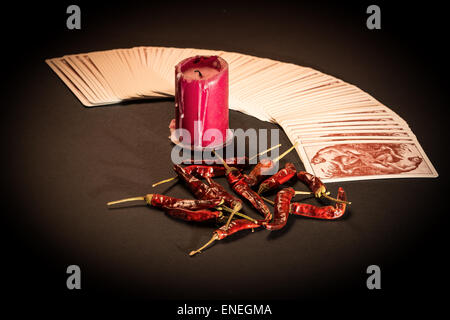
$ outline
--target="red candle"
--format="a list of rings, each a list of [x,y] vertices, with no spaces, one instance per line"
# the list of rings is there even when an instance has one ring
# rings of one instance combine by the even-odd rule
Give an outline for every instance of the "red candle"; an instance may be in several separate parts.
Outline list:
[[[222,145],[226,142],[229,123],[228,94],[228,65],[225,60],[217,56],[197,56],[185,59],[176,65],[175,70],[176,79],[175,94],[175,111],[176,115],[175,124],[176,129],[185,129],[189,134],[182,134],[178,139],[185,145],[197,147],[213,147]]]

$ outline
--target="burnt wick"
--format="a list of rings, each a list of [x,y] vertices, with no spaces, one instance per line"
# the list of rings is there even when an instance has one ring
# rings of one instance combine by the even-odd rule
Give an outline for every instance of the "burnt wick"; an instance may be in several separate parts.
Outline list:
[[[204,77],[203,76],[202,73],[198,70],[194,70],[194,72],[198,72],[200,78]]]

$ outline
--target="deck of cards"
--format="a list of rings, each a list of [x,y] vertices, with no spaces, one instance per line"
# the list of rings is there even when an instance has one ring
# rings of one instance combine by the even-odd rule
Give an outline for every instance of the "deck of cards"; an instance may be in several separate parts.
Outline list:
[[[121,49],[70,55],[46,60],[46,62],[83,104],[88,107],[119,103],[128,100],[169,96],[174,96],[174,66],[183,59],[197,55],[219,55],[229,63],[229,107],[262,120],[277,123],[282,127],[293,144],[298,143],[296,149],[307,171],[319,177],[325,182],[386,178],[437,177],[437,173],[407,123],[397,114],[365,92],[355,86],[311,68],[238,53],[208,50],[158,47],[137,47],[128,49]]]

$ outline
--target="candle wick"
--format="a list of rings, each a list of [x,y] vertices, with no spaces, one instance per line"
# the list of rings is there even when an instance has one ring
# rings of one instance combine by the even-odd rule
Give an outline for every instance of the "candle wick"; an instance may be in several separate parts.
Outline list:
[[[194,72],[198,72],[200,78],[204,77],[203,76],[202,73],[198,70],[194,70]]]

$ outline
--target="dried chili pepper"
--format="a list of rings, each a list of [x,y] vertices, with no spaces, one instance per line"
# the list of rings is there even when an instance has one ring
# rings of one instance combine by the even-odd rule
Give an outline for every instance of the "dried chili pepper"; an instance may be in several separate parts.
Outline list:
[[[229,221],[231,220],[235,213],[239,211],[242,207],[242,200],[241,200],[227,192],[223,187],[208,178],[210,184],[209,186],[185,171],[182,167],[178,165],[174,165],[174,169],[178,176],[187,184],[191,191],[197,199],[222,199],[227,206],[232,208],[233,211],[230,215]],[[234,168],[238,173],[239,169]]]
[[[346,207],[348,203],[346,195],[342,187],[339,187],[338,192],[338,197],[334,200],[338,203],[336,203],[335,207],[329,206],[320,207],[309,204],[295,202],[291,203],[290,208],[290,213],[292,214],[305,216],[313,218],[326,219],[336,219],[340,217],[344,214]],[[262,197],[265,201],[275,206],[275,202],[269,199]],[[299,191],[295,191],[295,194],[308,194],[308,192]]]
[[[193,221],[202,221],[210,219],[208,216],[214,216],[218,219],[223,217],[221,212],[205,210],[214,208],[218,210],[224,210],[228,212],[233,212],[233,210],[223,205],[225,201],[223,197],[217,197],[219,198],[194,200],[188,199],[179,199],[168,196],[157,194],[149,194],[144,196],[128,198],[107,203],[108,206],[121,203],[133,201],[145,201],[150,206],[162,209],[170,215],[177,217],[187,216],[182,220]],[[246,215],[239,212],[236,212],[235,214],[254,223],[256,220]],[[190,218],[186,215],[192,216]]]
[[[344,200],[346,201],[329,196],[329,192],[327,192],[327,189],[324,183],[317,177],[307,172],[303,171],[299,171],[297,174],[298,179],[305,183],[308,187],[314,194],[317,198],[323,197],[336,202],[342,203],[351,204],[351,202]]]
[[[275,201],[274,218],[272,222],[264,224],[265,228],[272,231],[274,230],[278,230],[282,228],[286,225],[289,216],[290,210],[290,204],[292,199],[295,195],[294,189],[290,188],[285,188],[277,193]]]
[[[242,200],[234,196],[227,191],[223,186],[211,179],[211,178],[207,177],[206,180],[209,185],[209,187],[213,189],[220,199],[222,199],[227,206],[231,208],[237,207],[238,205],[241,209],[243,204]]]
[[[294,165],[291,163],[286,163],[284,168],[279,171],[275,174],[261,183],[258,191],[258,195],[263,193],[274,189],[280,186],[288,181],[293,177],[294,177],[296,173],[296,169]]]
[[[213,166],[214,162],[210,159],[202,159],[198,160],[192,159],[186,159],[182,161],[182,164],[186,164],[190,166],[184,167],[186,171],[197,177],[216,177],[223,176],[225,175],[223,166]],[[281,143],[262,152],[257,154],[250,158],[247,157],[229,158],[226,161],[228,165],[241,169],[247,168],[252,160],[257,157],[272,150],[281,146]],[[171,178],[163,180],[153,184],[152,187],[168,182],[175,180],[177,176]],[[199,163],[201,164],[194,164]]]
[[[257,157],[269,152],[270,151],[280,147],[282,145],[280,144],[276,145],[263,151],[249,158],[244,156],[242,157],[238,157],[226,158],[225,161],[228,165],[235,167],[244,169],[248,167],[251,161],[252,160]],[[215,160],[213,159],[184,159],[181,163],[185,165],[190,165],[194,164],[207,165],[217,164]]]
[[[164,195],[158,194],[148,194],[144,196],[130,198],[109,202],[108,201],[107,205],[112,205],[131,201],[142,200],[146,202],[150,206],[159,208],[164,209],[177,209],[198,210],[207,209],[219,206],[224,202],[221,198],[202,200],[180,199]]]
[[[325,184],[317,177],[307,172],[303,171],[299,171],[297,174],[298,179],[307,185],[309,189],[313,192],[315,196],[319,198],[324,194],[326,194],[327,190]]]
[[[272,215],[269,209],[262,198],[253,190],[251,188],[247,183],[245,177],[241,173],[241,178],[236,181],[236,176],[232,176],[231,172],[226,178],[230,177],[228,180],[232,188],[235,192],[249,201],[255,209],[259,211],[264,217],[265,221],[269,221],[272,219]],[[231,181],[235,181],[234,183]]]
[[[225,176],[225,169],[223,166],[213,165],[215,166],[201,165],[192,165],[184,167],[184,170],[188,173],[196,177],[200,178],[200,177],[204,178],[209,177],[218,177]],[[176,176],[171,178],[163,180],[153,184],[152,187],[165,183],[172,181],[178,178],[178,176]],[[238,166],[232,165],[234,167],[238,168]]]
[[[226,170],[226,174],[227,180],[232,189],[239,195],[243,197],[249,201],[253,206],[257,210],[264,216],[265,221],[271,221],[272,215],[269,209],[262,198],[254,191],[251,188],[246,182],[247,176],[243,174],[236,169],[229,166],[224,162],[223,163]],[[229,220],[226,225],[227,227],[232,217],[231,214]],[[216,154],[218,158],[224,161],[220,156]]]
[[[268,159],[263,159],[255,165],[255,166],[247,176],[246,174],[246,183],[251,187],[258,185],[263,179],[266,174],[267,173],[271,171],[275,164],[272,160]]]
[[[250,159],[247,157],[234,157],[232,158],[227,158],[226,160],[227,164],[236,167],[242,168],[246,168],[248,167],[250,163]],[[213,159],[184,159],[181,163],[181,164],[186,165],[214,165],[219,164]]]
[[[201,210],[194,210],[196,211],[180,208],[172,208],[163,210],[169,215],[173,217],[187,221],[191,221],[200,222],[211,220],[218,220],[222,217],[222,213],[219,211],[212,211],[203,209]]]
[[[192,165],[184,168],[187,172],[197,177],[209,178],[225,176],[225,172],[226,172],[225,168],[222,166],[216,166],[196,165]]]
[[[340,218],[345,213],[347,197],[343,188],[339,187],[338,192],[337,199],[342,201],[335,204],[335,206],[330,206],[318,207],[313,205],[302,203],[291,203],[291,212],[292,214],[304,216],[313,218],[324,219],[330,220]]]
[[[174,165],[173,168],[176,173],[181,180],[185,182],[185,183],[197,199],[213,199],[218,198],[213,195],[208,185],[204,183],[189,173],[180,166],[178,165]]]
[[[148,194],[142,197],[136,197],[113,201],[106,204],[109,205],[139,200],[143,200],[150,206],[162,209],[170,216],[187,221],[194,221],[199,222],[213,219],[218,220],[223,217],[221,211],[213,211],[207,210],[221,205],[224,201],[221,199],[200,200],[178,199],[173,197],[157,194]]]
[[[221,240],[239,231],[249,229],[254,229],[259,227],[262,225],[261,221],[253,222],[243,219],[238,219],[231,222],[228,227],[225,225],[221,227],[214,231],[212,238],[204,245],[200,248],[196,250],[190,252],[189,255],[192,256],[200,252],[212,243],[217,240]]]
[[[257,163],[250,173],[247,175],[246,180],[247,184],[251,187],[258,185],[264,178],[265,175],[270,172],[278,161],[279,161],[297,146],[297,141],[292,147],[287,150],[282,154],[275,159],[274,160],[268,159],[264,159]]]

